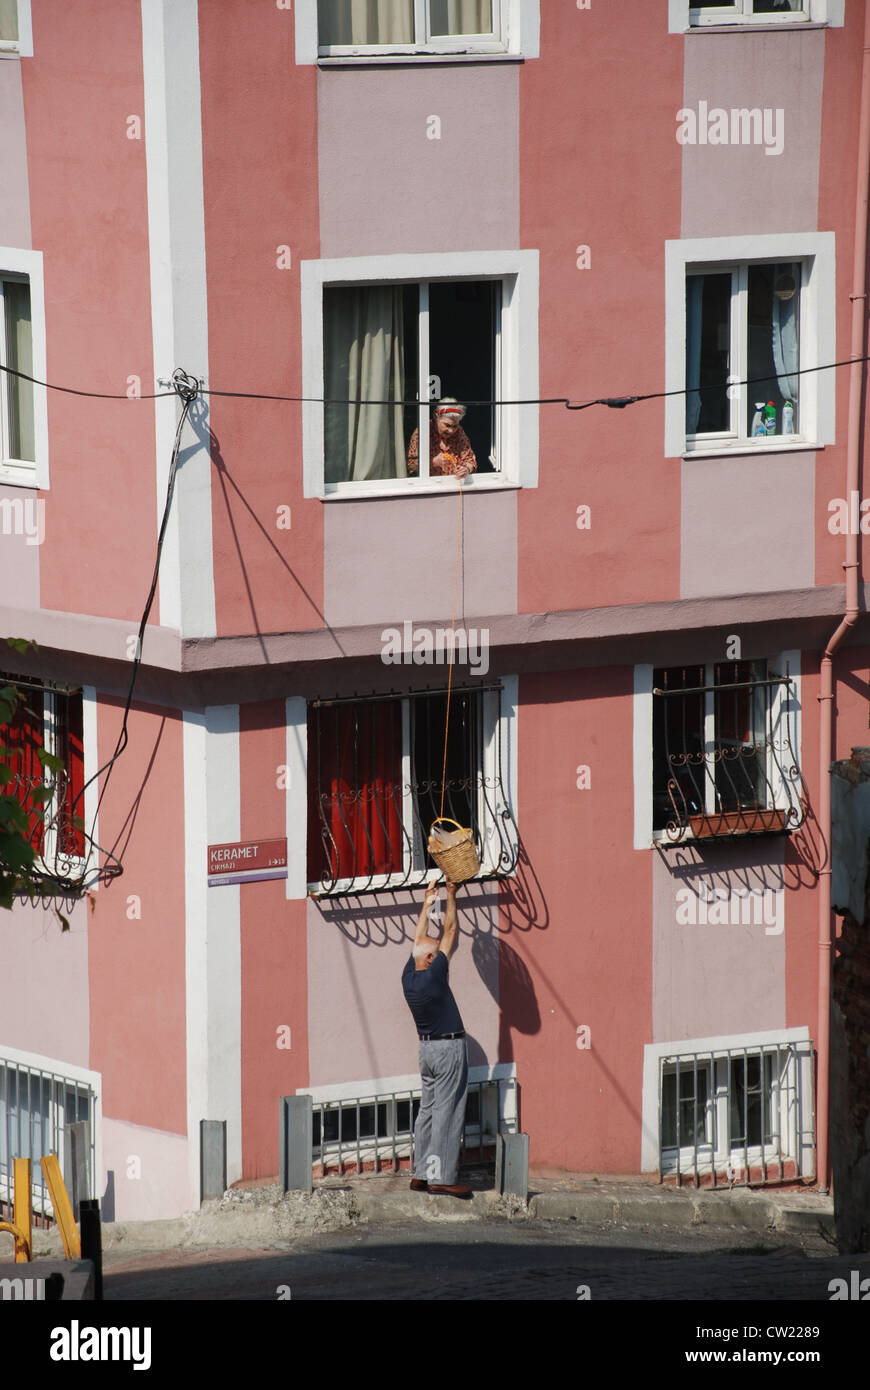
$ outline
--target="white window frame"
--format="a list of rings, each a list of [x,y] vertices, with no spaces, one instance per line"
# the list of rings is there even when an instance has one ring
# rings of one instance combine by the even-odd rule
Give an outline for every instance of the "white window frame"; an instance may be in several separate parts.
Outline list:
[[[761,14],[752,14],[752,0],[735,0],[732,4],[724,3],[713,9],[699,9],[689,0],[669,0],[669,33],[679,33],[726,27],[786,26],[813,24],[831,27],[842,27],[844,23],[844,0],[803,0],[801,11]]]
[[[665,390],[676,393],[665,398],[665,457],[690,457],[820,448],[835,441],[836,372],[811,370],[836,360],[835,317],[835,240],[833,232],[673,240],[665,243],[666,307]],[[686,401],[686,282],[688,273],[736,271],[739,281],[742,270],[754,264],[802,262],[800,337],[801,398],[798,417],[800,434],[753,439],[742,432],[748,417],[742,404],[752,387],[737,387],[742,413],[738,412],[739,432],[733,435],[687,436],[685,425]],[[746,378],[746,325],[738,320],[739,307],[732,295],[731,379],[739,382]]]
[[[412,45],[373,45],[320,47],[317,26],[317,0],[295,0],[295,51],[297,64],[338,65],[357,62],[400,63],[412,56],[419,62],[453,61],[458,62],[500,61],[535,58],[539,56],[540,0],[493,0],[493,33],[485,35],[464,35],[453,38],[440,36],[433,40],[429,34],[427,0],[415,0],[415,31],[423,40]]]
[[[688,828],[679,841],[670,840],[665,829],[653,829],[654,773],[654,700],[663,698],[653,696],[653,664],[637,664],[634,669],[634,849],[647,849],[662,845],[693,843],[695,838]],[[794,708],[787,708],[790,688],[782,683],[771,689],[773,706],[770,723],[774,738],[784,729],[783,736],[800,763],[802,750],[801,712],[802,708],[800,650],[791,648],[768,658],[768,670],[789,675]],[[792,803],[782,773],[769,752],[766,775],[773,792],[771,809],[789,809]],[[715,744],[713,704],[714,696],[709,694],[705,714],[705,740]],[[705,666],[705,685],[712,683],[712,667],[717,663],[699,661],[688,663]]]
[[[31,0],[17,0],[18,16],[18,40],[0,39],[0,55],[16,55],[20,57],[28,57],[33,56],[33,45]]]
[[[56,1077],[65,1085],[74,1086],[78,1084],[90,1088],[93,1102],[92,1109],[94,1152],[94,1171],[90,1177],[99,1191],[103,1181],[102,1127],[102,1073],[64,1061],[0,1044],[0,1062],[13,1068],[47,1072]],[[13,1181],[10,1173],[8,1181],[0,1178],[0,1198],[11,1202],[13,1195]],[[53,1211],[46,1184],[44,1207],[45,1214],[52,1215]],[[32,1181],[35,1209],[43,1210],[42,1205],[36,1199],[41,1189]],[[58,1156],[63,1169],[64,1157],[62,1152]],[[58,1104],[53,1096],[52,1105]]]
[[[775,1144],[733,1147],[731,1142],[727,1095],[728,1052],[760,1053],[779,1047],[784,1049],[794,1044],[806,1044],[796,1061],[799,1072],[801,1110],[799,1115],[790,1115],[787,1100],[780,1096],[780,1149],[783,1160],[796,1162],[802,1175],[814,1172],[813,1057],[808,1027],[786,1029],[649,1044],[644,1045],[642,1111],[641,1172],[658,1172],[660,1161],[665,1174],[677,1171],[677,1159],[681,1172],[693,1166],[695,1150],[692,1145],[662,1150],[661,1114],[659,1108],[659,1080],[662,1060],[698,1055],[698,1065],[710,1066],[710,1088],[707,1109],[707,1142],[697,1148],[711,1148],[709,1158],[699,1153],[696,1164],[699,1174],[733,1164],[740,1168],[774,1161],[777,1156]],[[711,1128],[715,1131],[716,1145],[714,1149]]]
[[[502,677],[502,691],[486,689],[476,693],[471,686],[454,687],[454,696],[467,693],[478,694],[482,705],[480,712],[482,743],[480,774],[489,789],[500,786],[504,789],[506,805],[517,822],[516,796],[516,733],[517,677]],[[413,791],[402,801],[402,817],[405,834],[405,861],[401,872],[338,879],[329,896],[355,892],[361,884],[368,893],[403,888],[410,876],[415,879],[420,871],[415,865],[422,855],[424,868],[427,862],[425,846],[419,843],[418,828],[413,809]],[[478,789],[477,822],[482,834],[480,874],[494,874],[498,869],[500,839],[492,817],[486,813],[486,804],[482,787]],[[402,785],[408,788],[411,783],[410,718],[411,695],[396,695],[402,706]],[[306,893],[316,896],[322,893],[322,884],[307,882]],[[310,835],[316,827],[310,826],[306,799],[304,817]],[[499,697],[502,710],[499,730]],[[501,749],[501,767],[498,761],[499,745]],[[364,706],[365,696],[357,702]]]
[[[0,383],[0,484],[42,489],[47,489],[49,484],[48,447],[47,391],[43,386],[33,386],[35,461],[13,459],[9,456],[6,396],[8,378],[6,373],[0,373],[3,379]],[[43,261],[42,253],[0,246],[0,283],[5,279],[28,281],[30,290],[33,369],[33,376],[38,380],[46,381],[46,342]],[[5,362],[5,322],[0,288],[0,361]]]
[[[456,478],[419,476],[363,482],[326,483],[324,457],[324,362],[323,289],[332,285],[392,284],[466,280],[496,280],[502,283],[497,394],[502,401],[537,400],[539,393],[538,306],[539,253],[535,251],[492,251],[341,258],[301,262],[303,416],[303,496],[332,500],[456,491]],[[462,486],[468,491],[538,486],[539,405],[502,407],[498,445],[501,455],[499,472],[469,475]],[[430,403],[423,401],[420,408],[421,474],[425,457]],[[422,381],[428,376],[427,363],[421,359],[418,369]]]

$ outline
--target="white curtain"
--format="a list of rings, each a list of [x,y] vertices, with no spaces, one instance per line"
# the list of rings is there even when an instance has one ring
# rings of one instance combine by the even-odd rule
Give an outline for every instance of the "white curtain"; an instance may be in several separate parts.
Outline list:
[[[430,0],[430,31],[433,36],[456,36],[466,34],[488,34],[492,32],[492,7],[491,0]]]
[[[798,374],[799,362],[799,305],[801,274],[800,265],[776,266],[774,286],[779,282],[780,278],[787,275],[792,277],[796,288],[790,299],[781,299],[774,293],[772,303],[772,342],[773,356],[779,390],[783,398],[796,402],[799,391],[800,378]]]
[[[29,284],[6,280],[2,285],[6,338],[5,364],[12,369],[33,375],[31,308]],[[4,373],[8,405],[11,458],[27,461],[35,461],[33,396],[33,386],[31,382]]]
[[[696,433],[701,410],[700,379],[702,334],[702,313],[704,278],[697,275],[688,277],[687,282],[686,372],[686,434],[691,435]]]
[[[325,478],[327,482],[354,481],[407,476],[403,423],[404,378],[403,299],[401,287],[335,287],[324,292],[325,413]],[[358,404],[359,401],[396,402],[392,404]]]
[[[0,0],[0,40],[17,40],[19,37],[17,7],[17,0]]]
[[[386,44],[414,44],[414,0],[318,0],[318,36],[320,46]]]

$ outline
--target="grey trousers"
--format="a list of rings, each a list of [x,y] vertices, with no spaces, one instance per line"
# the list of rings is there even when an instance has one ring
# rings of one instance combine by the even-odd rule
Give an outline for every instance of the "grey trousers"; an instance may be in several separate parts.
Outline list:
[[[419,1061],[422,1083],[422,1098],[414,1134],[414,1177],[439,1185],[453,1185],[457,1182],[459,1154],[463,1130],[468,1074],[466,1038],[423,1042],[419,1043]]]

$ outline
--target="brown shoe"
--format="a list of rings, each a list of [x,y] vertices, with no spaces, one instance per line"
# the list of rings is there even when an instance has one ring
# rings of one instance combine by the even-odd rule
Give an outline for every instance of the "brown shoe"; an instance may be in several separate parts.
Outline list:
[[[429,1185],[427,1180],[420,1180],[413,1177],[410,1182],[410,1190],[415,1191],[425,1191],[429,1190]]]
[[[472,1191],[471,1187],[457,1184],[449,1185],[435,1185],[429,1184],[428,1189],[429,1193],[450,1195],[462,1199],[472,1199]]]

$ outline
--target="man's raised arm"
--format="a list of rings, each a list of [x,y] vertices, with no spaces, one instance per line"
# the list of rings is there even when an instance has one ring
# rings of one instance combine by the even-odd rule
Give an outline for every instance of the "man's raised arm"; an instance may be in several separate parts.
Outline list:
[[[415,932],[414,945],[415,947],[424,943],[429,938],[428,927],[428,921],[429,913],[435,901],[438,891],[435,883],[429,883],[426,888],[423,905],[418,920]],[[432,945],[433,953],[438,951],[438,943],[432,938]]]
[[[446,884],[447,892],[447,899],[444,928],[440,944],[440,951],[449,959],[455,947],[458,927],[458,921],[456,907],[456,884],[448,880]]]

